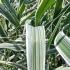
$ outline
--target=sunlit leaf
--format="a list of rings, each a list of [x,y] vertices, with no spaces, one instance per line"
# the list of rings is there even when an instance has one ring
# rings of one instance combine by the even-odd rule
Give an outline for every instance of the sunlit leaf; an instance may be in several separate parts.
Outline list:
[[[26,48],[27,62],[28,70],[45,70],[45,48],[46,50],[45,45],[45,31],[44,26],[33,27],[33,26],[26,24]]]
[[[40,23],[41,19],[44,14],[52,5],[55,1],[56,0],[42,0],[40,4],[37,9],[36,14],[36,25],[42,25]]]
[[[9,49],[17,52],[22,51],[24,51],[23,46],[21,45],[8,43],[1,43],[0,45],[0,49]]]

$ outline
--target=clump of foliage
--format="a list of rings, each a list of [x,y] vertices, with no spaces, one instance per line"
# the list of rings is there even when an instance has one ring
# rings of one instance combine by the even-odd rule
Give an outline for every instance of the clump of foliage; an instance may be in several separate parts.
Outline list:
[[[0,3],[0,65],[2,70],[27,70],[27,66],[26,53],[26,41],[25,36],[26,38],[26,33],[25,26],[26,22],[28,23],[32,23],[30,24],[34,26],[38,26],[42,25],[45,26],[46,40],[45,38],[46,42],[46,58],[45,62],[46,60],[45,66],[47,70],[53,70],[58,67],[62,65],[66,64],[62,57],[59,55],[57,54],[59,54],[56,50],[54,46],[54,41],[55,37],[59,31],[61,31],[64,26],[70,23],[70,2],[67,0],[1,0]],[[67,35],[69,36],[69,31],[70,30],[66,31]]]

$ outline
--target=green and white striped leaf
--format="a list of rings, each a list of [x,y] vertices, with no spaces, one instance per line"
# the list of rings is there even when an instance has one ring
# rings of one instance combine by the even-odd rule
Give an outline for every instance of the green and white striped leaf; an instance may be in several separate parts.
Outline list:
[[[54,41],[54,44],[56,48],[60,55],[61,55],[68,65],[70,65],[70,39],[62,32],[64,31],[60,31],[57,35]]]
[[[0,45],[0,49],[9,49],[17,52],[22,51],[24,51],[23,46],[18,44],[6,43],[1,43]]]
[[[56,70],[70,70],[70,67],[67,67],[61,66],[55,69]]]
[[[17,14],[15,10],[11,5],[9,1],[10,0],[1,0],[2,4],[6,7],[4,8],[7,8],[15,18],[17,18]]]
[[[26,48],[27,62],[28,70],[45,70],[45,49],[46,51],[45,46],[45,31],[44,26],[40,26],[34,27],[30,25],[26,24]]]
[[[19,21],[15,19],[18,19],[14,17],[9,11],[9,9],[8,11],[6,7],[5,9],[5,6],[1,4],[0,5],[0,13],[5,17],[13,24],[17,27],[19,26]],[[16,21],[15,22],[15,20],[16,20]]]

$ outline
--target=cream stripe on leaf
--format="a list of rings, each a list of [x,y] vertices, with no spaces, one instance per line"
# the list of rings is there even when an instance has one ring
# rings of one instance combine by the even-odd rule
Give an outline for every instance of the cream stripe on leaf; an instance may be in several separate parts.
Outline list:
[[[63,33],[63,31],[60,31],[57,35],[54,41],[54,44],[56,48],[60,55],[61,55],[68,65],[70,65],[70,38]]]
[[[46,51],[45,46],[45,31],[44,26],[40,26],[34,27],[30,25],[26,24],[26,48],[27,62],[27,66],[28,70],[45,70],[45,49]]]

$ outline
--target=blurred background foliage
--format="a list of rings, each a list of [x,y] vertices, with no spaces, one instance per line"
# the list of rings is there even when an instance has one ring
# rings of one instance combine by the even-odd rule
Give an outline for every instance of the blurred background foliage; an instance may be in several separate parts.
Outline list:
[[[28,24],[30,21],[33,26],[35,22],[35,13],[37,9],[37,7],[41,1],[42,0],[0,0],[0,66],[1,70],[27,70],[26,53],[25,36],[26,36],[25,23],[29,18],[30,20],[29,19]],[[41,19],[40,23],[45,26],[46,40],[46,61],[45,59],[46,63],[45,64],[46,70],[53,70],[58,67],[64,65],[66,66],[67,64],[65,62],[56,50],[53,44],[55,37],[57,34],[65,25],[70,23],[70,1],[68,0],[54,0],[54,2],[51,6],[50,3],[47,5],[50,5],[48,9],[44,14]],[[70,35],[68,31],[70,30],[66,31],[67,35]],[[41,14],[40,12],[39,14]]]

